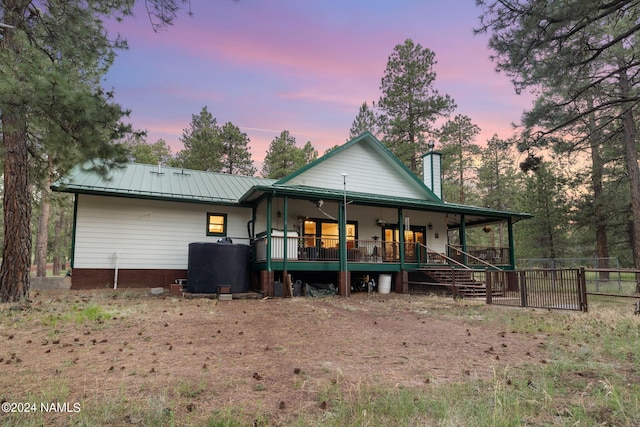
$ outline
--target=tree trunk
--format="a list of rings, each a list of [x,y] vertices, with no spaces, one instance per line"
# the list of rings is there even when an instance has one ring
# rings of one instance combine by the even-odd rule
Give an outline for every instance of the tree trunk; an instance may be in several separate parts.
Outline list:
[[[31,233],[30,229],[31,209],[28,175],[29,170],[26,137],[26,127],[24,116],[20,114],[4,112],[2,116],[5,154],[4,163],[4,231],[3,260],[0,270],[0,302],[9,302],[20,301],[28,297],[31,254]]]
[[[4,228],[3,259],[0,269],[0,302],[11,302],[20,301],[28,297],[31,254],[32,245],[30,228],[31,212],[31,204],[29,188],[29,170],[27,144],[27,127],[26,116],[20,99],[3,99],[2,124],[4,151]],[[14,33],[21,26],[21,9],[26,6],[18,0],[4,0],[4,23],[17,28],[4,30],[0,44],[0,48],[19,56],[21,50]]]
[[[54,234],[54,255],[52,260],[53,264],[53,276],[59,276],[61,271],[64,267],[62,266],[64,257],[61,256],[62,252],[60,242],[62,231],[64,224],[65,213],[63,208],[60,208],[58,217],[58,221],[56,223]]]
[[[638,167],[638,157],[636,141],[636,133],[632,107],[632,103],[628,102],[623,105],[622,117],[623,133],[623,141],[625,152],[625,158],[627,171],[629,178],[630,192],[632,209],[632,228],[633,236],[631,242],[634,260],[634,269],[640,269],[640,236],[640,171]],[[630,86],[626,71],[622,71],[620,77],[621,99],[628,99],[630,95]],[[640,293],[640,280],[636,285],[636,291]]]
[[[601,269],[605,269],[609,268],[609,261],[608,242],[606,226],[606,217],[607,213],[603,198],[604,197],[602,180],[603,174],[603,162],[600,153],[600,134],[597,130],[597,126],[595,114],[591,113],[588,118],[588,125],[590,132],[590,146],[592,166],[592,172],[591,176],[593,195],[595,219],[596,245],[597,259],[598,257],[597,268]],[[609,280],[609,272],[599,272],[599,278],[605,280]],[[593,105],[592,99],[588,99],[588,106],[591,110]]]
[[[52,164],[49,162],[41,195],[41,210],[39,218],[38,229],[36,240],[35,260],[36,262],[36,277],[46,277],[48,240],[49,216],[50,212],[51,178],[50,180]]]

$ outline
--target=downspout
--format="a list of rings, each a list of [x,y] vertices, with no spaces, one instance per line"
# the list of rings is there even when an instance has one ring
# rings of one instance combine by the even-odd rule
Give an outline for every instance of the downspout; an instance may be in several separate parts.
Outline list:
[[[249,241],[250,246],[252,250],[251,251],[251,260],[252,266],[256,262],[257,254],[257,248],[255,236],[255,221],[256,223],[257,210],[256,206],[252,206],[252,211],[251,220],[248,221],[247,226],[247,230]]]
[[[258,207],[254,206],[252,208],[252,212],[251,219],[247,224],[247,229],[248,237],[250,241],[251,244],[253,244],[255,240],[255,225],[257,214],[257,208]]]
[[[113,289],[117,289],[118,280],[119,264],[119,251],[116,251],[115,254],[115,259],[114,278],[114,284]]]

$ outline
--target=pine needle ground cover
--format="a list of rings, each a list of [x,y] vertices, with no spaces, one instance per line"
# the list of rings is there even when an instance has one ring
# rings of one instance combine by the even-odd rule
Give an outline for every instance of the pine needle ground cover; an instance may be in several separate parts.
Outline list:
[[[487,425],[498,426],[543,425],[610,425],[631,426],[640,424],[640,316],[634,316],[631,303],[591,305],[589,314],[486,306],[482,301],[426,296],[356,294],[350,298],[329,297],[223,301],[154,296],[145,291],[34,291],[29,304],[0,306],[0,400],[7,411],[0,413],[0,424],[20,426],[51,425],[132,425],[289,426]]]

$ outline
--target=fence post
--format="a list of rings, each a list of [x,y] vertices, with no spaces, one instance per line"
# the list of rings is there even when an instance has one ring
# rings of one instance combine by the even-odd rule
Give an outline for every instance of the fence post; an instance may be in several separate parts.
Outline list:
[[[525,271],[521,271],[520,274],[520,281],[521,303],[521,307],[527,307],[528,303],[527,299],[527,295],[526,276]]]
[[[584,267],[581,267],[578,272],[578,281],[580,300],[580,309],[584,312],[588,312],[588,306],[586,286],[586,275]]]
[[[487,269],[485,269],[485,276],[486,298],[486,304],[491,306],[492,302],[492,281],[491,272]]]

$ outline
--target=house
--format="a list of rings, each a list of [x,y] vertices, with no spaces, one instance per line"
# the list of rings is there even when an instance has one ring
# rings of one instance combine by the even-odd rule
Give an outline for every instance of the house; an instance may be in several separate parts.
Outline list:
[[[364,133],[285,178],[276,180],[138,164],[115,168],[105,177],[79,166],[64,179],[54,184],[53,190],[73,193],[75,197],[72,258],[72,288],[92,288],[105,286],[165,286],[188,277],[189,247],[194,242],[215,242],[229,238],[233,243],[251,247],[249,267],[252,288],[272,296],[274,283],[290,275],[296,280],[337,283],[340,295],[348,295],[354,282],[364,276],[391,275],[395,292],[409,292],[407,274],[418,269],[444,267],[514,269],[513,223],[530,215],[450,203],[442,201],[440,179],[440,154],[432,150],[423,156],[425,182],[419,179],[370,133]]]

